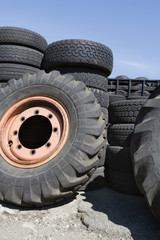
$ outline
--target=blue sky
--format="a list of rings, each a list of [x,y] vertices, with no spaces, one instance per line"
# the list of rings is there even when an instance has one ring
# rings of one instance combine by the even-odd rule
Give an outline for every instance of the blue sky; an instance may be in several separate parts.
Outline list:
[[[20,0],[7,0],[1,1],[0,12],[0,26],[14,26],[26,28],[37,32],[46,38],[47,42],[50,43],[58,40],[69,39],[84,39],[96,41],[104,44],[112,49],[114,58],[114,65],[111,77],[115,77],[119,75],[125,75],[131,78],[134,78],[144,76],[153,79],[160,79],[160,0],[74,0],[38,0],[30,0],[26,1]]]

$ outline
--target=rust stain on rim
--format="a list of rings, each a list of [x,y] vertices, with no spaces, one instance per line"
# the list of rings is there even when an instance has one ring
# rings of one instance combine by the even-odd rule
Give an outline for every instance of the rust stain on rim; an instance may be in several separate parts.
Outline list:
[[[37,95],[35,96],[27,97],[17,102],[8,109],[3,116],[0,122],[0,153],[6,161],[14,166],[22,168],[31,168],[43,165],[51,160],[61,151],[65,144],[67,140],[69,133],[70,126],[69,115],[64,105],[57,100],[48,96]],[[19,133],[25,123],[33,117],[38,116],[45,119],[51,126],[51,131],[48,138],[46,142],[37,147],[33,147],[33,148],[25,146],[20,140]]]

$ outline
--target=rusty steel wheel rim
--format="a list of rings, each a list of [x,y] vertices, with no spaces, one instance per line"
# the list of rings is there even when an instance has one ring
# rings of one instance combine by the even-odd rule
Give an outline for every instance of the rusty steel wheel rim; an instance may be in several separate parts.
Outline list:
[[[63,104],[56,99],[46,96],[39,95],[37,96],[33,96],[27,97],[17,102],[8,109],[3,116],[0,122],[0,153],[6,161],[14,166],[22,168],[31,168],[43,165],[51,160],[61,151],[65,144],[67,140],[69,132],[69,115],[66,109]]]

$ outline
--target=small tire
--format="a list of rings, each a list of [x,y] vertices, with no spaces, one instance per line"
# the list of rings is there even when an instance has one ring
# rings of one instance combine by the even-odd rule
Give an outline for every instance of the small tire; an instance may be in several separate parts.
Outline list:
[[[38,51],[27,47],[12,45],[0,45],[0,63],[11,63],[28,65],[39,68],[41,67],[42,57],[43,59],[43,53],[42,53]]]
[[[129,147],[109,146],[107,147],[106,158],[106,163],[105,172],[106,182],[108,186],[109,187],[114,190],[122,193],[134,195],[141,195],[134,178],[132,162],[130,153],[130,149]]]
[[[102,90],[95,88],[89,88],[95,95],[98,101],[103,108],[108,108],[109,104],[109,94],[106,92]]]
[[[112,93],[109,93],[109,104],[110,104],[114,102],[125,100],[127,98],[123,95],[116,94]]]
[[[136,184],[134,177],[134,175],[130,173],[124,173],[116,171],[106,171],[106,180],[108,187],[115,191],[119,191],[118,192],[131,195],[140,196],[142,195],[139,190]]]
[[[131,100],[121,101],[115,102],[109,105],[109,122],[113,124],[126,123],[135,123],[137,117],[140,110],[144,104],[146,100],[137,99],[135,100]]]
[[[40,71],[36,74],[32,75],[26,74],[19,80],[10,80],[4,89],[0,88],[0,129],[1,133],[0,142],[0,200],[22,206],[38,206],[47,205],[61,200],[71,195],[83,185],[89,178],[97,167],[102,150],[105,144],[105,123],[100,105],[98,104],[94,95],[83,83],[75,80],[72,76],[66,75],[62,75],[56,70],[47,75],[44,71]],[[8,123],[10,127],[8,132]],[[33,133],[36,129],[36,135]]]
[[[96,88],[105,91],[107,91],[108,87],[108,78],[107,78],[105,73],[101,71],[94,69],[87,68],[83,68],[79,67],[80,68],[67,67],[63,67],[61,68],[57,68],[58,72],[59,70],[61,74],[71,74],[76,80],[84,82],[87,87]]]
[[[106,168],[111,170],[113,171],[117,171],[125,173],[129,173],[127,172],[133,173],[133,167],[130,153],[130,149],[129,147],[111,146],[110,145],[107,147],[106,156]]]
[[[111,74],[113,66],[113,55],[111,49],[104,45],[100,43],[92,41],[76,39],[66,39],[68,40],[63,40],[55,42],[49,44],[44,54],[44,57],[42,63],[43,69],[47,72],[54,69],[58,67],[68,67],[72,66],[77,67],[88,67],[101,70],[105,72],[107,77]]]
[[[134,130],[134,124],[112,124],[114,125],[110,125],[108,129],[108,142],[110,145],[117,146],[121,146],[128,147],[130,146],[131,138],[132,134]]]
[[[39,34],[35,32],[31,31],[27,29],[16,27],[0,27],[0,44],[12,44],[16,45],[29,47],[40,51],[43,53],[47,46],[47,42],[44,37],[43,37]]]

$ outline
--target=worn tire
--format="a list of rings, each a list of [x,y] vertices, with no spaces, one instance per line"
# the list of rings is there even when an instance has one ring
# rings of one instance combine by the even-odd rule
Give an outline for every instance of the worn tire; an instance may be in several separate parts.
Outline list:
[[[115,102],[111,104],[110,105],[108,111],[109,109],[109,122],[112,123],[116,124],[117,123],[135,123],[137,116],[141,108],[144,104],[146,100],[141,100],[137,99],[135,100],[131,100],[121,101]]]
[[[106,92],[102,90],[95,88],[89,88],[95,95],[100,104],[103,108],[108,108],[109,104],[109,94]]]
[[[0,27],[0,44],[12,44],[21,46],[25,46],[38,50],[42,52],[46,49],[47,45],[47,43],[44,37],[37,33],[26,29],[15,27]]]
[[[0,45],[0,63],[8,63],[23,64],[33,66],[39,68],[40,68],[43,56],[43,53],[42,53],[38,51],[27,47],[12,45]]]
[[[106,165],[105,172],[106,182],[109,187],[114,190],[117,191],[127,194],[136,195],[140,195],[138,188],[134,179],[133,168],[130,152],[130,148],[129,147],[109,146],[107,147],[106,158]]]
[[[112,93],[109,93],[109,104],[110,104],[114,102],[125,100],[127,98],[123,95],[116,94]]]
[[[108,142],[110,145],[117,146],[125,146],[129,147],[130,146],[131,138],[134,128],[134,124],[112,124],[114,125],[110,125],[108,129]]]
[[[47,205],[61,200],[71,195],[87,181],[97,167],[105,141],[104,137],[105,133],[105,122],[102,115],[101,108],[92,92],[81,82],[75,81],[73,77],[68,75],[62,75],[58,72],[54,71],[49,74],[44,73],[44,71],[40,71],[34,75],[25,74],[20,80],[10,80],[4,89],[0,88],[0,128],[1,132],[0,167],[0,200],[14,204],[24,206],[38,206]],[[51,99],[62,107],[66,109],[69,122],[69,132],[67,136],[66,141],[63,146],[55,156],[51,154],[47,162],[39,162],[38,166],[28,158],[28,164],[20,158],[17,163],[15,156],[12,160],[12,155],[6,155],[3,148],[4,146],[10,154],[10,148],[13,144],[8,146],[8,140],[1,141],[4,133],[7,137],[8,132],[5,132],[6,125],[5,121],[7,114],[12,113],[9,117],[14,115],[14,111],[20,111],[20,114],[34,106],[36,107],[41,106],[48,109],[49,103],[44,103],[40,100],[32,101],[28,102],[27,98],[39,98],[40,96]],[[27,101],[27,104],[17,109],[18,104]],[[21,141],[22,149],[25,145]]]
[[[106,168],[111,170],[114,171],[124,172],[129,173],[127,172],[133,173],[133,167],[130,153],[130,149],[129,147],[111,146],[110,145],[107,147],[106,156]]]
[[[24,75],[23,74],[27,73],[34,74],[38,72],[40,70],[34,67],[29,66],[20,64],[4,63],[0,63],[0,80],[1,82],[5,82],[13,78],[15,79],[19,79],[20,78]]]
[[[111,49],[104,45],[103,44],[92,41],[75,39],[70,39],[68,40],[63,40],[55,42],[49,44],[44,54],[44,58],[42,64],[44,70],[48,72],[58,67],[67,67],[72,66],[77,67],[88,67],[101,70],[105,72],[107,77],[111,74],[113,66],[113,55]]]
[[[134,175],[130,173],[124,173],[117,171],[108,171],[107,169],[106,174],[106,180],[108,187],[115,191],[117,191],[125,194],[134,195],[138,196],[141,195],[141,194],[136,184],[134,177]]]
[[[160,221],[160,163],[159,159],[160,153],[160,120],[159,122],[160,116],[160,85],[150,96],[149,98],[141,109],[137,118],[134,133],[132,136],[131,145],[131,154],[133,162],[134,167],[134,171],[136,182],[140,190],[145,196],[149,206],[154,216]]]
[[[61,74],[71,74],[76,80],[84,82],[87,87],[91,87],[103,90],[103,91],[107,91],[108,87],[108,78],[107,78],[105,73],[101,71],[94,69],[88,68],[84,68],[78,67],[80,68],[66,67],[61,67],[63,68],[58,68],[58,72],[59,70]]]

